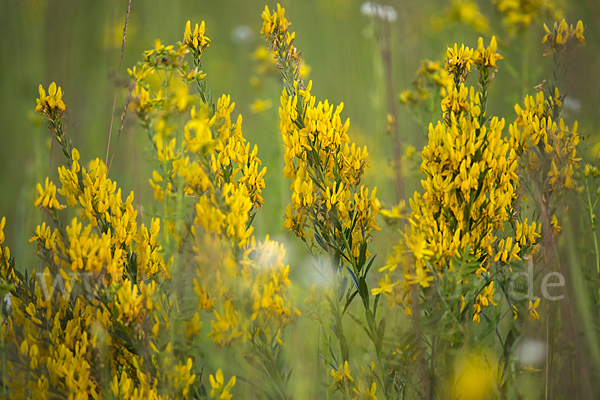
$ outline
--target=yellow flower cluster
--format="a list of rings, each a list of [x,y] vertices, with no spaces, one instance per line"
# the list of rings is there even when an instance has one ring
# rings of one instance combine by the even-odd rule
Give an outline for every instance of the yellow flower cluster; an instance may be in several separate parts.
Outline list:
[[[229,247],[222,242],[205,238],[203,243],[197,243],[195,248],[198,252],[195,259],[200,265],[194,283],[199,302],[198,309],[215,313],[215,318],[211,323],[212,331],[207,335],[219,346],[231,346],[238,342],[253,338],[258,334],[257,327],[267,336],[282,344],[282,337],[285,327],[292,323],[295,315],[299,315],[299,311],[293,306],[285,294],[291,283],[288,277],[290,266],[282,264],[285,253],[284,246],[267,238],[263,241],[257,241],[253,236],[237,263]],[[221,268],[214,268],[217,259]],[[198,247],[202,245],[202,254]]]
[[[367,263],[370,254],[368,247],[373,231],[379,229],[376,220],[381,205],[376,197],[376,189],[370,190],[360,183],[367,165],[368,151],[351,142],[348,134],[349,120],[342,121],[343,103],[335,107],[326,100],[317,102],[316,97],[311,94],[312,81],[305,86],[300,75],[301,55],[292,44],[295,37],[288,29],[289,24],[284,16],[285,10],[279,6],[272,15],[267,8],[263,15],[264,26],[262,32],[271,49],[276,53],[284,84],[279,106],[280,126],[285,151],[283,175],[290,179],[291,201],[287,207],[284,227],[293,232],[306,243],[313,258],[323,267],[323,263],[316,249],[317,245],[328,254],[336,282],[330,288],[342,298],[347,290],[346,309],[357,294],[361,300],[367,317],[372,319],[369,328],[370,337],[377,350],[381,349],[385,323],[373,324],[379,298],[371,300],[367,280],[374,257]],[[331,329],[339,339],[341,356],[338,369],[331,370],[333,385],[347,396],[351,396],[354,388],[349,385],[353,380],[348,368],[349,346],[343,331],[341,306],[335,307],[330,291],[326,290],[323,294],[331,304],[329,315],[324,315],[315,298],[314,290],[308,300],[314,320],[322,324],[322,329]],[[355,398],[375,398],[376,386],[371,383],[366,391],[360,385]],[[338,363],[334,356],[332,362]]]
[[[477,2],[469,0],[452,0],[448,8],[448,18],[451,20],[456,20],[464,23],[481,33],[486,33],[489,29],[489,20],[481,11]]]
[[[282,71],[288,92],[294,91],[294,81],[300,85],[300,89],[304,88],[302,81],[302,77],[307,75],[307,69],[302,67],[302,58],[301,54],[293,45],[295,38],[295,32],[289,32],[288,28],[291,25],[285,17],[285,10],[278,3],[276,12],[274,9],[272,15],[266,5],[262,14],[263,26],[261,31],[270,48],[275,54],[278,61],[275,67]]]
[[[368,153],[366,147],[362,149],[351,142],[348,136],[349,120],[342,122],[340,115],[343,109],[343,103],[335,108],[326,101],[317,103],[315,97],[311,95],[312,81],[305,88],[298,74],[301,57],[291,44],[295,34],[288,31],[289,24],[284,16],[285,10],[279,6],[272,16],[267,8],[263,14],[264,23],[262,32],[270,46],[277,53],[285,84],[280,101],[280,127],[285,149],[285,161],[284,176],[291,179],[292,201],[286,209],[286,220],[284,226],[306,241],[305,226],[311,221],[319,221],[317,240],[325,250],[335,236],[335,229],[349,231],[347,240],[351,243],[350,253],[358,260],[361,244],[367,241],[373,229],[379,229],[375,219],[379,211],[379,203],[375,196],[376,192],[359,185],[367,163]]]
[[[49,116],[53,113],[60,114],[67,109],[62,99],[63,92],[59,86],[58,89],[54,82],[48,87],[48,96],[42,86],[43,85],[39,85],[39,94],[40,96],[37,100],[37,105],[35,111]]]
[[[268,6],[265,6],[265,9],[261,16],[263,20],[263,26],[261,32],[269,41],[272,36],[280,35],[285,36],[287,33],[287,29],[290,24],[285,17],[285,10],[278,3],[277,7],[277,11],[271,15]]]
[[[531,96],[525,97],[524,108],[517,104],[515,108],[517,115],[515,122],[509,127],[511,147],[515,149],[518,154],[523,156],[528,171],[535,175],[541,174],[546,177],[549,191],[557,190],[563,186],[568,189],[573,187],[572,179],[575,168],[579,160],[576,149],[580,139],[577,132],[577,121],[570,130],[560,117],[558,125],[555,120],[559,114],[564,96],[559,91],[557,87],[551,95],[546,95],[544,90],[538,91],[536,97]]]
[[[458,86],[465,81],[467,76],[471,69],[471,67],[474,63],[473,54],[474,50],[462,45],[459,49],[457,43],[452,47],[448,47],[446,53],[445,70],[454,77],[455,86]]]
[[[39,194],[39,198],[35,201],[34,206],[39,206],[50,209],[62,209],[66,206],[60,204],[56,198],[56,186],[51,182],[49,182],[49,178],[46,178],[45,184],[45,188],[42,188],[41,184],[37,184],[37,190]]]
[[[583,34],[584,30],[582,21],[578,21],[575,28],[571,25],[569,26],[564,19],[559,24],[555,22],[552,32],[544,23],[544,29],[546,33],[542,41],[544,44],[547,40],[552,48],[554,48],[565,45],[570,41],[574,42],[578,45],[579,44],[585,46],[585,38]]]
[[[368,153],[366,147],[362,149],[351,143],[347,134],[349,120],[342,124],[340,116],[344,103],[335,109],[328,102],[315,104],[316,100],[310,93],[312,81],[305,90],[299,90],[299,96],[290,97],[284,89],[281,97],[280,126],[285,148],[285,161],[284,176],[291,178],[292,202],[287,206],[285,227],[294,232],[301,238],[305,238],[304,226],[307,220],[315,217],[315,211],[323,215],[328,229],[332,229],[331,212],[338,218],[343,229],[349,229],[354,239],[352,252],[357,257],[358,247],[362,241],[367,239],[373,229],[378,229],[375,218],[379,210],[379,204],[375,197],[376,189],[369,193],[369,189],[359,185],[367,163]],[[299,108],[305,112],[302,119],[298,114]]]
[[[344,394],[345,398],[350,398],[351,395],[352,400],[377,400],[376,394],[377,386],[375,382],[369,383],[365,386],[362,380],[355,381],[350,372],[348,361],[344,361],[337,369],[331,369],[330,372],[333,382],[330,388],[335,387],[335,391],[333,392],[339,391]],[[375,364],[371,363],[371,373],[372,375],[375,368]],[[366,374],[365,368],[363,367],[363,374]]]
[[[132,74],[137,86],[149,88],[150,103],[161,105],[154,110],[138,109],[140,119],[154,142],[159,166],[149,181],[155,192],[155,199],[163,203],[168,215],[176,216],[166,224],[182,251],[187,243],[191,243],[189,251],[196,269],[194,284],[199,309],[215,315],[210,322],[211,330],[207,335],[215,344],[225,347],[264,335],[281,345],[285,328],[298,313],[286,296],[290,283],[288,278],[289,266],[283,265],[284,247],[267,239],[258,242],[252,235],[252,219],[264,201],[262,195],[266,170],[262,165],[256,145],[252,148],[242,134],[242,117],[233,118],[235,105],[229,96],[223,95],[213,104],[210,92],[206,86],[205,74],[192,79],[184,72],[190,70],[184,60],[169,65],[155,64],[150,60],[138,66],[140,70],[173,71],[172,76],[181,78],[180,83],[162,82],[162,89],[152,90],[151,73],[147,82],[144,76]],[[181,88],[194,81],[200,96],[200,106],[191,108],[189,118],[183,127],[183,137],[173,137],[171,133],[177,130],[170,114],[177,114],[188,107],[179,108],[174,98],[180,90],[170,91],[169,87]],[[204,23],[191,34],[188,23],[184,40],[179,49],[171,49],[175,55],[191,51],[194,55],[195,70],[199,70],[203,50],[211,40],[206,36]],[[193,218],[185,224],[185,229],[177,229],[177,208],[180,203],[189,204]],[[192,319],[187,331],[193,333],[200,330],[196,320]],[[220,385],[218,398],[227,398],[229,392]]]
[[[506,27],[509,34],[514,34],[527,28],[533,23],[536,23],[543,19],[547,16],[558,21],[562,17],[562,13],[557,7],[555,3],[551,0],[495,0],[497,10],[504,15],[503,23]]]
[[[190,48],[194,49],[200,56],[205,48],[209,46],[211,39],[205,36],[205,23],[203,20],[199,27],[197,23],[192,33],[190,21],[188,21],[185,28],[184,34],[184,38],[183,43]]]
[[[482,293],[478,294],[475,300],[474,306],[474,310],[473,321],[480,323],[480,314],[484,308],[489,306],[491,304],[495,306],[496,304],[493,299],[494,293],[494,281],[491,281],[490,284],[483,289]]]
[[[266,169],[260,167],[262,163],[257,156],[257,147],[251,149],[242,134],[242,119],[240,115],[234,123],[232,116],[235,105],[228,96],[222,95],[214,108],[209,110],[209,96],[202,90],[202,103],[199,109],[191,108],[189,120],[185,123],[183,138],[171,137],[177,123],[172,124],[173,115],[188,109],[192,96],[188,95],[188,83],[195,82],[202,87],[206,74],[196,74],[199,70],[198,65],[194,70],[194,76],[190,78],[188,65],[182,58],[190,50],[199,57],[210,40],[205,34],[204,22],[191,33],[188,21],[184,40],[178,47],[158,45],[147,53],[146,61],[138,65],[137,70],[150,72],[136,74],[134,70],[129,72],[136,81],[136,86],[147,98],[141,97],[136,107],[139,116],[154,141],[160,168],[154,172],[149,184],[153,187],[155,200],[170,202],[178,190],[177,180],[183,178],[185,195],[194,197],[196,204],[195,225],[212,234],[225,235],[238,243],[240,247],[246,244],[252,232],[248,222],[263,202],[262,194]],[[171,81],[163,81],[161,89],[152,89],[155,71],[170,71]],[[161,57],[174,61],[166,64],[155,60]],[[199,58],[195,58],[194,63],[200,63]]]
[[[60,190],[47,178],[44,187],[38,184],[35,204],[49,212],[56,227],[41,223],[30,240],[37,242],[43,270],[38,276],[22,276],[14,271],[9,249],[3,245],[5,218],[0,223],[0,267],[2,282],[14,286],[10,315],[1,328],[5,343],[16,355],[6,365],[8,385],[15,398],[25,398],[27,393],[35,393],[34,399],[46,399],[56,394],[75,399],[110,397],[129,399],[160,399],[183,398],[201,389],[201,364],[187,354],[204,336],[223,347],[245,339],[260,340],[272,355],[273,346],[283,344],[284,331],[298,313],[285,294],[290,287],[289,266],[283,264],[284,246],[270,240],[258,241],[252,236],[251,219],[263,203],[264,173],[257,151],[242,137],[241,116],[233,122],[234,104],[224,95],[213,105],[198,63],[192,70],[183,58],[190,50],[199,57],[210,41],[204,34],[204,23],[192,33],[188,23],[183,44],[165,46],[158,40],[153,49],[145,52],[145,61],[129,71],[136,83],[134,108],[149,133],[159,166],[150,182],[164,206],[163,233],[160,218],[152,218],[150,226],[138,225],[138,212],[133,205],[133,192],[124,201],[116,183],[107,177],[106,165],[97,159],[84,166],[62,127],[62,92],[53,83],[47,97],[42,88],[36,109],[45,115],[67,161],[59,168]],[[171,288],[172,274],[182,262],[195,266],[197,278],[194,282],[198,301],[191,312],[179,311],[180,293]],[[235,376],[225,386],[221,369],[210,378],[211,398],[230,399]],[[65,198],[69,208],[76,207],[81,213],[66,226],[60,217],[70,211],[57,200],[57,192]],[[202,100],[198,112],[190,103],[197,98],[188,94],[188,83],[196,82]],[[210,332],[202,333],[201,309],[213,313]],[[185,342],[170,335],[174,324],[183,329]],[[176,119],[189,114],[189,120],[178,131]],[[159,81],[166,70],[177,79]]]
[[[412,84],[415,90],[405,90],[400,94],[399,99],[401,103],[410,106],[419,105],[430,97],[430,90],[436,91],[439,95],[440,100],[446,97],[448,88],[452,88],[452,76],[447,73],[439,61],[434,62],[429,60],[424,60],[416,73],[416,77]]]
[[[352,382],[354,382],[354,378],[352,377],[350,373],[348,361],[344,361],[343,365],[340,365],[338,369],[331,369],[330,374],[333,379],[333,383],[330,387],[336,386],[336,390],[340,390],[346,393],[348,385]]]
[[[502,133],[505,123],[503,119],[486,117],[483,108],[486,91],[496,60],[500,59],[494,37],[488,47],[484,49],[481,38],[477,50],[456,46],[448,49],[446,68],[454,76],[454,85],[442,102],[444,120],[435,126],[429,125],[429,141],[422,152],[421,170],[425,175],[422,185],[424,190],[422,195],[417,193],[410,201],[412,210],[408,232],[404,234],[403,245],[397,246],[383,269],[393,270],[403,259],[403,252],[412,253],[414,266],[407,276],[409,282],[426,288],[434,278],[428,264],[440,271],[453,267],[451,259],[467,249],[485,270],[492,260],[507,264],[512,259],[520,259],[523,252],[530,251],[538,235],[535,224],[529,226],[526,221],[520,223],[519,243],[508,235],[496,236],[513,217],[513,204],[518,195],[518,176],[519,156],[508,139],[503,139]],[[482,91],[469,90],[463,84],[473,64],[480,71]],[[408,309],[408,294],[403,283],[393,287],[388,283],[388,300],[403,300]],[[493,286],[489,286],[492,294],[485,293],[475,301],[474,320],[484,306],[492,302]]]
[[[478,47],[474,52],[472,56],[474,63],[482,67],[492,67],[497,69],[496,60],[500,60],[504,58],[497,52],[497,44],[495,36],[493,36],[490,42],[489,47],[485,48],[483,42],[483,38],[480,37],[478,40]]]
[[[229,400],[233,397],[228,391],[236,384],[236,377],[234,376],[230,379],[228,383],[224,387],[224,381],[222,369],[218,369],[214,378],[212,374],[210,375],[211,393],[211,399],[224,400]]]
[[[162,302],[158,296],[156,280],[169,279],[168,266],[162,259],[161,246],[156,243],[161,221],[154,219],[150,231],[142,224],[140,235],[137,229],[137,214],[132,205],[133,193],[123,202],[114,182],[107,178],[104,164],[98,160],[92,161],[87,169],[78,165],[79,155],[76,149],[66,150],[68,143],[62,140],[63,152],[70,155],[71,170],[61,166],[60,173],[63,186],[62,192],[71,206],[79,205],[82,210],[82,222],[76,218],[64,229],[61,224],[53,231],[45,224],[38,226],[32,240],[37,241],[45,267],[40,280],[13,278],[19,292],[30,286],[32,292],[26,296],[12,296],[12,314],[6,337],[20,349],[21,358],[13,361],[17,367],[11,379],[16,395],[27,388],[34,389],[41,400],[49,397],[51,391],[82,399],[100,396],[102,373],[98,366],[97,354],[104,346],[102,337],[108,333],[112,343],[106,357],[109,369],[115,371],[126,369],[127,373],[115,374],[110,386],[114,395],[123,398],[147,398],[155,393],[159,381],[173,388],[162,392],[186,395],[195,378],[190,372],[192,366],[190,358],[185,365],[180,360],[166,359],[161,361],[165,371],[171,370],[175,373],[157,376],[143,365],[142,358],[125,336],[115,334],[124,329],[139,330],[162,311]],[[146,343],[153,349],[158,338],[158,323]],[[57,222],[60,207],[50,206],[50,201],[48,208]],[[27,365],[36,373],[28,374],[18,365]],[[84,218],[89,219],[89,224],[83,225]],[[47,181],[47,187],[54,187]]]

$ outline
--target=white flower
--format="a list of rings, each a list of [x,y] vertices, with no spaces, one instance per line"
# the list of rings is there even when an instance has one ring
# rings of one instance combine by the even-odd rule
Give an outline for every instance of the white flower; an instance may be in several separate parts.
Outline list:
[[[392,6],[379,4],[373,1],[369,1],[362,4],[361,9],[361,13],[364,15],[371,16],[392,22],[397,19],[397,12]]]
[[[520,365],[525,366],[537,366],[541,365],[544,361],[546,357],[546,350],[544,342],[536,339],[527,338],[518,346],[517,353],[518,359]]]
[[[563,105],[565,109],[567,109],[575,113],[579,113],[581,110],[581,101],[577,99],[569,97],[566,97],[563,101]]]
[[[254,36],[254,31],[247,25],[237,25],[231,32],[231,39],[234,43],[239,44],[249,43],[253,40]]]

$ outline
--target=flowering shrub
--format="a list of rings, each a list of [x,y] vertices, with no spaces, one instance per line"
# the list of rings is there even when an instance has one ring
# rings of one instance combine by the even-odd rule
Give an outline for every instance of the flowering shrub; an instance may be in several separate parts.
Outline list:
[[[516,116],[511,124],[488,112],[489,90],[504,60],[495,35],[487,42],[480,38],[475,49],[456,44],[447,48],[445,61],[422,61],[413,89],[401,92],[400,101],[422,120],[421,108],[437,109],[438,121],[427,124],[427,143],[420,153],[421,188],[409,200],[410,211],[404,199],[390,209],[377,198],[377,189],[364,182],[370,163],[368,150],[352,140],[349,119],[342,116],[343,103],[336,107],[312,94],[313,82],[304,83],[308,72],[283,8],[264,7],[262,33],[269,49],[255,52],[263,76],[272,66],[281,72],[282,84],[278,121],[284,149],[283,176],[289,180],[290,196],[282,225],[305,244],[313,266],[325,283],[307,288],[293,280],[282,243],[254,236],[253,220],[263,207],[268,190],[259,150],[242,135],[242,115],[234,116],[235,104],[227,94],[214,98],[203,65],[212,44],[205,23],[185,26],[183,40],[171,46],[157,41],[128,72],[132,83],[127,105],[147,134],[153,171],[148,179],[155,201],[144,210],[135,204],[133,191],[126,198],[101,159],[86,162],[67,134],[63,90],[53,82],[46,91],[40,84],[36,110],[44,119],[65,160],[58,170],[60,185],[47,178],[38,186],[35,204],[47,218],[32,231],[41,263],[39,270],[18,270],[4,237],[5,217],[0,221],[0,293],[3,297],[1,332],[1,398],[59,398],[170,399],[293,398],[297,382],[313,378],[291,376],[298,363],[289,356],[293,327],[307,317],[314,323],[319,363],[313,398],[375,399],[418,398],[523,398],[518,372],[536,370],[518,359],[525,325],[541,319],[540,301],[521,294],[524,285],[514,277],[539,266],[539,271],[556,267],[561,200],[570,192],[585,194],[598,258],[593,194],[600,172],[588,163],[582,169],[577,122],[568,123],[560,116],[566,96],[564,80],[573,50],[585,43],[583,24],[544,26],[548,53],[554,56],[554,80],[535,87],[537,94],[514,106]],[[541,12],[556,13],[550,2],[540,2],[530,9],[517,2],[497,1],[511,37],[529,26]],[[450,16],[486,33],[490,25],[474,2],[451,3]],[[376,255],[379,230],[393,237],[395,230],[378,225],[377,215],[400,231],[387,258]],[[369,3],[364,9],[387,24],[396,19],[395,10]],[[270,102],[254,102],[253,113],[269,108]],[[396,118],[388,113],[389,126]]]

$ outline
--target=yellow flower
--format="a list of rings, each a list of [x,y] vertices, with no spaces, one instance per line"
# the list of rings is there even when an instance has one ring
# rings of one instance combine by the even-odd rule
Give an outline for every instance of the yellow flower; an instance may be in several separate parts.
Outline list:
[[[392,220],[396,220],[401,219],[405,217],[406,210],[406,206],[404,198],[403,200],[401,200],[399,204],[395,206],[393,206],[391,210],[381,210],[380,213],[384,218]]]
[[[451,0],[450,18],[461,21],[478,31],[484,33],[489,30],[489,24],[488,19],[485,15],[481,13],[480,9],[477,3],[469,0]]]
[[[428,270],[420,266],[416,266],[415,269],[415,275],[409,276],[411,285],[412,284],[418,284],[422,287],[424,288],[429,287],[429,282],[433,281],[434,277],[428,274]]]
[[[359,380],[358,384],[358,388],[353,388],[352,390],[356,396],[352,400],[377,400],[376,394],[376,384],[377,383],[373,382],[370,388],[365,389],[361,380]]]
[[[576,37],[580,42],[581,44],[585,46],[585,38],[583,34],[584,30],[583,24],[581,20],[578,22],[574,31],[574,33]]]
[[[191,24],[189,19],[185,27],[183,43],[201,55],[205,48],[208,47],[211,41],[205,34],[205,23],[203,20],[200,25],[196,24],[193,33],[191,29]]]
[[[42,86],[43,85],[39,85],[39,91],[40,97],[37,101],[37,105],[35,111],[49,115],[53,112],[61,113],[67,108],[62,100],[62,91],[60,87],[57,88],[56,84],[54,82],[49,85],[48,91],[48,96],[46,93]]]
[[[65,206],[60,204],[59,203],[56,198],[56,193],[57,187],[51,182],[50,182],[48,176],[45,181],[45,189],[38,183],[37,188],[39,195],[38,199],[35,201],[34,206],[40,206],[49,210],[54,209],[61,210],[65,208]]]
[[[530,299],[529,303],[529,307],[528,310],[529,314],[528,319],[533,322],[534,321],[540,319],[540,317],[536,309],[539,306],[540,302],[540,298],[537,298],[537,299],[534,304]]]
[[[277,12],[274,11],[272,15],[269,11],[268,6],[265,6],[265,9],[261,16],[263,20],[263,26],[261,30],[261,34],[264,34],[266,38],[270,37],[272,35],[286,34],[289,24],[285,16],[285,9],[280,6],[280,4],[277,4]]]
[[[251,113],[259,113],[268,109],[272,107],[272,102],[270,99],[264,100],[257,99],[250,105],[250,109]]]
[[[354,378],[350,374],[349,365],[347,359],[343,365],[339,367],[337,371],[333,369],[330,371],[330,375],[331,375],[334,381],[330,387],[337,385],[338,387],[345,386],[350,382],[354,382]]]
[[[372,291],[372,295],[376,295],[382,293],[387,294],[391,292],[394,287],[397,283],[391,283],[388,274],[385,274],[385,278],[379,282],[379,287],[377,288],[373,288]]]
[[[234,374],[225,387],[223,387],[224,383],[223,373],[221,369],[218,369],[214,377],[211,373],[209,378],[212,389],[211,390],[211,399],[224,400],[228,400],[232,398],[232,396],[229,392],[236,382],[236,377]]]
[[[497,69],[496,60],[500,60],[504,58],[501,55],[497,53],[497,44],[495,36],[493,36],[489,46],[486,50],[483,45],[483,39],[480,37],[478,41],[478,48],[474,51],[473,55],[473,59],[476,63],[482,67],[488,66]]]
[[[490,398],[493,394],[497,382],[494,375],[495,365],[490,365],[490,360],[485,356],[472,354],[464,356],[458,361],[456,374],[457,378],[456,382],[447,382],[454,387],[450,398],[458,398],[464,400],[478,400]]]
[[[0,222],[0,245],[2,245],[3,244],[5,239],[5,235],[3,231],[6,221],[6,217],[2,217],[1,221]]]
[[[517,319],[518,317],[518,310],[516,306],[515,305],[511,305],[511,309],[513,313],[513,321]]]
[[[197,311],[189,322],[187,322],[187,331],[186,335],[188,340],[189,340],[194,336],[198,335],[202,327],[202,322],[200,322],[200,317]]]
[[[556,9],[553,1],[526,1],[504,0],[495,1],[498,11],[504,15],[503,23],[507,27],[507,31],[512,35],[529,27],[531,24],[549,17],[555,19],[560,18],[562,13]]]
[[[417,260],[427,259],[435,253],[429,249],[427,241],[422,235],[415,234],[408,237],[406,243],[412,253]]]
[[[462,44],[460,50],[456,43],[453,47],[448,47],[447,49],[445,69],[450,73],[457,73],[462,74],[463,70],[469,71],[473,62],[472,58],[473,54],[473,50],[466,47]]]

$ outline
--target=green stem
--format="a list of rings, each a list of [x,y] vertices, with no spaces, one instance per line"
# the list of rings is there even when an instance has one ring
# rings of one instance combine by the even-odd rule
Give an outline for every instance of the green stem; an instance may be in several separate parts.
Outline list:
[[[592,205],[589,189],[589,185],[586,184],[586,188],[587,200],[588,202],[587,206],[589,213],[594,242],[595,251],[594,253],[596,261],[597,273],[598,299],[600,305],[600,262],[597,236],[595,228],[596,223],[594,214],[593,213],[593,209],[594,205]]]

